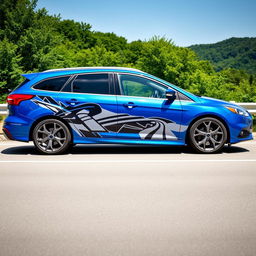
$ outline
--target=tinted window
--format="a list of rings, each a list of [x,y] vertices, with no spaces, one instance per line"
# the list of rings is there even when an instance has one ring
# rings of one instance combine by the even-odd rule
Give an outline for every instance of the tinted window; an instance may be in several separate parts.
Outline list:
[[[81,93],[100,94],[109,94],[109,85],[108,74],[87,74],[85,75],[78,75],[76,79],[72,82],[72,91],[76,93]]]
[[[148,79],[142,77],[130,75],[119,75],[119,78],[120,88],[123,95],[131,96],[146,97],[161,98],[165,98],[165,94],[167,87],[164,86],[158,83]]]
[[[69,78],[70,77],[66,76],[64,77],[54,78],[45,80],[37,84],[32,88],[36,89],[52,91],[60,91]]]

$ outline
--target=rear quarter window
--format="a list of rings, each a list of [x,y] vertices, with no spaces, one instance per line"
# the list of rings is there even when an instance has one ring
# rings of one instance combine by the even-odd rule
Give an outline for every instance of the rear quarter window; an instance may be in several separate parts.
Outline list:
[[[41,82],[40,82],[33,86],[33,89],[41,90],[54,91],[60,91],[64,85],[65,85],[69,78],[69,76],[64,76],[66,77],[51,78],[44,80]]]

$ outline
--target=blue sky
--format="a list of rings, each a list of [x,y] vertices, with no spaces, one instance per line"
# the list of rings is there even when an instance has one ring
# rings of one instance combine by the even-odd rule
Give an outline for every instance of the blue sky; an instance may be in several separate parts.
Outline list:
[[[72,19],[89,23],[92,25],[92,29],[96,31],[109,32],[113,32],[128,39],[130,41],[139,39],[143,40],[148,39],[155,35],[164,36],[174,41],[176,45],[183,46],[188,46],[192,44],[205,43],[212,43],[232,37],[256,37],[256,0],[168,0],[131,0],[127,1],[115,0],[109,0],[105,1],[99,0],[38,0],[38,8],[45,7],[49,12],[49,14],[60,14],[63,19]]]

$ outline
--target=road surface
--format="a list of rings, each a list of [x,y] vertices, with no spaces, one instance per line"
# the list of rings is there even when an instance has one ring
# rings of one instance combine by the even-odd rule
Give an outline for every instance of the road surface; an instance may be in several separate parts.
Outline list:
[[[63,156],[44,156],[36,154],[32,144],[13,142],[1,142],[0,150],[0,256],[71,256],[151,256],[183,255],[187,256],[236,255],[256,256],[256,140],[238,144],[230,148],[226,148],[222,154],[208,155],[193,154],[185,148],[116,146],[76,146],[71,153]]]

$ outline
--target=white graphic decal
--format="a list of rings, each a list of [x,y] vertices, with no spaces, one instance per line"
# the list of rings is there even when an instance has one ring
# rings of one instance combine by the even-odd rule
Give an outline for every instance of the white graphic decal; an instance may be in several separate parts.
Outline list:
[[[34,98],[32,101],[41,107],[51,110],[55,115],[65,119],[76,133],[83,137],[101,137],[100,133],[114,132],[119,133],[136,133],[144,140],[176,140],[178,139],[174,132],[184,132],[188,127],[176,123],[170,120],[162,118],[154,117],[147,118],[142,116],[134,116],[124,113],[119,114],[103,109],[98,104],[90,103],[86,103],[73,106],[67,106],[61,102],[57,102],[51,97],[45,97],[37,96],[38,99]]]

